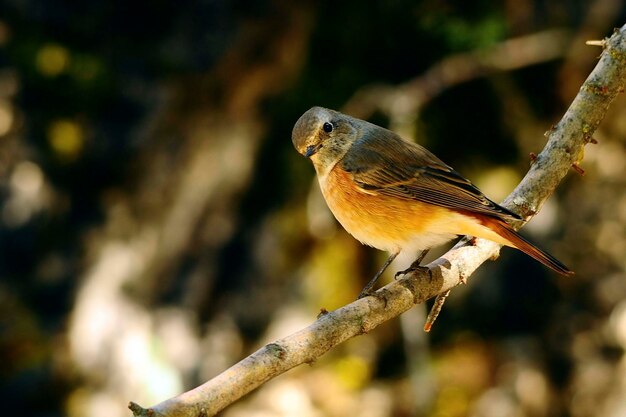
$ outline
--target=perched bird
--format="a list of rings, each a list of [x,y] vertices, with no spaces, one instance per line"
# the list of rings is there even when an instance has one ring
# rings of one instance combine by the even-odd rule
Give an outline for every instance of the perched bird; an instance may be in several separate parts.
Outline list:
[[[468,180],[423,147],[403,139],[392,131],[336,111],[320,107],[313,107],[302,115],[293,127],[292,142],[297,151],[312,161],[324,198],[335,217],[348,232],[362,243],[391,253],[383,267],[363,290],[358,298],[367,295],[380,275],[400,252],[419,253],[444,243],[459,235],[468,235],[493,241],[522,251],[560,274],[567,275],[574,274],[565,265],[518,234],[507,222],[513,220],[521,220],[520,216],[493,202]],[[418,267],[421,255],[413,268]]]

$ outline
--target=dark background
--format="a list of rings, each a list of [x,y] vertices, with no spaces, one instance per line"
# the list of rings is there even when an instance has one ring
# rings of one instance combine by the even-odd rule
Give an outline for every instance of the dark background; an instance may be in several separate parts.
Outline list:
[[[24,416],[124,416],[129,399],[148,406],[199,384],[268,342],[310,324],[322,307],[332,310],[352,301],[386,255],[362,246],[337,226],[321,199],[310,164],[291,147],[291,128],[299,116],[314,104],[339,109],[393,129],[420,142],[472,180],[496,201],[507,195],[528,169],[529,153],[541,151],[545,132],[560,118],[602,52],[584,41],[604,38],[626,22],[626,8],[619,0],[569,1],[477,1],[297,2],[279,1],[79,2],[4,0],[0,5],[0,355],[0,403],[4,412]],[[504,249],[498,262],[487,262],[464,287],[454,290],[431,334],[422,334],[425,309],[421,305],[367,335],[349,341],[313,364],[280,376],[222,413],[226,416],[616,416],[626,414],[626,196],[626,102],[619,95],[581,162],[585,176],[572,172],[524,233],[576,271],[574,278],[561,278],[517,251]]]

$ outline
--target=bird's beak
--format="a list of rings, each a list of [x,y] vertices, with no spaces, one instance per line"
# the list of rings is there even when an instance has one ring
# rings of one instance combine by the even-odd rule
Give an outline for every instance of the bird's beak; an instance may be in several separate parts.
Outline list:
[[[311,145],[306,148],[304,155],[305,157],[309,158],[318,152],[319,150],[322,146],[321,142],[320,144],[315,145]]]

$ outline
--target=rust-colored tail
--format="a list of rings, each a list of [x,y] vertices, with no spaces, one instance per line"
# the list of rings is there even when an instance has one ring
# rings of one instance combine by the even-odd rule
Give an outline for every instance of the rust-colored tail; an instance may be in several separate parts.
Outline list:
[[[506,240],[510,242],[511,246],[516,248],[542,263],[556,272],[563,275],[572,275],[575,273],[553,256],[539,248],[527,240],[502,220],[493,218],[488,218],[484,217],[480,219],[481,223],[489,228]]]

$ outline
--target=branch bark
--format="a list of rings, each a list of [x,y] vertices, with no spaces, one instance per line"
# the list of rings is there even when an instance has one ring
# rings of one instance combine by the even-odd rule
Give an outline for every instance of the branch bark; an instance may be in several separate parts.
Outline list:
[[[267,381],[300,364],[313,362],[330,349],[350,338],[370,331],[382,323],[396,317],[414,306],[449,290],[463,282],[485,261],[497,257],[501,246],[478,238],[473,246],[457,245],[441,257],[428,265],[430,273],[417,272],[409,274],[377,291],[376,296],[361,299],[320,317],[311,325],[293,334],[268,344],[201,386],[146,409],[134,403],[128,405],[135,416],[192,417],[211,416]],[[626,24],[603,43],[604,50],[597,65],[589,76],[560,122],[547,132],[548,142],[516,189],[505,200],[503,205],[529,219],[538,211],[573,165],[579,163],[583,156],[584,147],[592,140],[592,135],[604,117],[610,104],[619,93],[623,92],[626,75]]]

